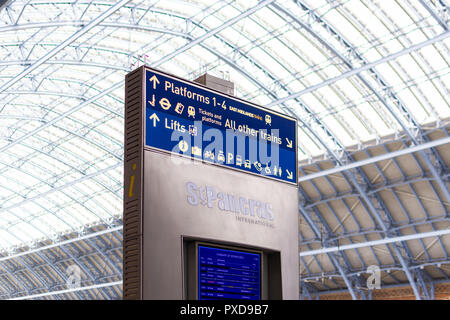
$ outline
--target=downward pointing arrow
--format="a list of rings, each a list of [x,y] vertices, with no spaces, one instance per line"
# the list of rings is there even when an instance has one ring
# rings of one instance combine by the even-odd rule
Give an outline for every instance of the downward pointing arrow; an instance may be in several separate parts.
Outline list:
[[[156,114],[154,113],[149,117],[152,121],[153,119],[153,127],[157,127],[156,126],[157,121],[161,121],[160,120]]]
[[[155,96],[153,93],[152,97],[152,101],[148,100],[149,104],[154,107],[155,105]]]
[[[286,138],[287,143],[287,147],[292,148],[293,144],[292,146],[293,140],[288,140],[290,139]]]
[[[155,91],[156,87],[156,83],[160,84],[158,83],[160,83],[157,77],[155,76],[157,75],[153,75],[149,80],[149,81],[153,82],[153,88]]]

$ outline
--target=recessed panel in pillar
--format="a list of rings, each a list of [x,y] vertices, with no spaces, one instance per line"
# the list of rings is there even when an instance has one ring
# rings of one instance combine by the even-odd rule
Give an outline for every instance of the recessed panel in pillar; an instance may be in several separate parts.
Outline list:
[[[198,245],[198,300],[205,300],[230,299],[261,300],[261,253],[252,252],[214,247],[210,246]]]

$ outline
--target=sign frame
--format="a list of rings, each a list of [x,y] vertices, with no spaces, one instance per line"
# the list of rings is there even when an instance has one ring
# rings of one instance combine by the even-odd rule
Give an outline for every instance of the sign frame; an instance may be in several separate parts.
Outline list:
[[[141,67],[142,77],[142,101],[144,120],[146,116],[145,112],[147,104],[147,96],[146,83],[149,79],[146,78],[146,72],[147,70],[151,72],[183,83],[187,85],[196,87],[227,98],[260,110],[286,119],[294,122],[295,126],[295,137],[294,135],[295,142],[294,146],[295,150],[295,181],[289,181],[285,179],[280,179],[269,176],[259,174],[234,167],[221,164],[217,162],[211,162],[203,159],[199,159],[194,157],[179,153],[172,152],[158,147],[150,146],[146,144],[147,121],[145,119],[142,124],[143,128],[143,150],[155,150],[173,156],[177,156],[193,160],[194,161],[198,161],[203,164],[217,166],[230,170],[234,170],[238,172],[249,174],[268,179],[297,186],[298,186],[299,169],[298,166],[298,122],[296,118],[262,106],[254,103],[214,89],[197,82],[187,80],[175,75],[155,69],[145,65]]]

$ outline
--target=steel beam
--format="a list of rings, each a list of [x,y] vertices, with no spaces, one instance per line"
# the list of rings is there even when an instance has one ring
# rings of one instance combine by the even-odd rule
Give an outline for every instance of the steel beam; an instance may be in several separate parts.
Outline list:
[[[383,232],[387,235],[392,231],[388,227],[386,223],[383,219],[380,213],[375,206],[369,196],[359,184],[356,178],[350,173],[350,178],[352,182],[357,189],[359,193],[364,200],[366,204],[369,209],[369,211],[374,217],[377,221],[378,225],[381,227]],[[416,299],[421,300],[420,294],[416,284],[412,275],[399,249],[395,246],[393,246],[394,252],[403,268],[406,275],[416,296]],[[382,206],[382,202],[377,199],[377,202]],[[376,194],[375,193],[375,197],[378,198]],[[389,213],[386,211],[387,215]]]
[[[386,56],[385,57],[357,68],[348,71],[340,75],[326,80],[322,82],[297,92],[271,102],[267,107],[271,107],[285,102],[299,97],[305,94],[323,87],[327,86],[340,80],[345,79],[358,74],[364,71],[371,69],[376,66],[380,64],[388,62],[402,56],[421,49],[422,48],[438,42],[442,41],[450,36],[450,31],[447,31],[439,35],[430,39],[397,52]]]
[[[367,194],[363,188],[359,185],[358,181],[352,172],[348,172],[351,181],[356,188],[366,204],[371,214],[375,217],[386,236],[390,233],[389,227],[389,223],[385,222]],[[351,70],[354,70],[352,64],[310,27],[310,24],[306,24],[301,21],[295,16],[277,4],[271,5],[281,11],[303,27],[323,45],[342,60]],[[404,131],[410,138],[414,144],[418,144],[416,137],[412,134],[407,126],[403,122],[384,97],[379,94],[369,83],[369,82],[358,73],[356,73],[357,77],[372,91],[390,113],[393,118],[397,121]],[[345,46],[354,53],[357,59],[366,64],[368,64],[344,38],[337,33],[319,16],[312,10],[300,3],[301,7],[308,12],[313,19],[325,27],[327,31],[331,32],[333,36],[338,37]],[[399,109],[405,113],[409,121],[415,125],[415,121],[404,106],[391,90],[387,86],[384,80],[371,68],[369,70],[375,77],[380,84],[387,88],[386,90],[389,96],[395,100]],[[400,262],[408,279],[410,282],[417,299],[421,299],[417,286],[411,273],[408,269],[406,262],[401,254],[400,250],[395,246],[393,246],[395,254]],[[424,160],[449,201],[450,201],[450,195],[445,184],[440,177],[438,172],[433,166],[426,154],[423,154]],[[377,202],[386,213],[386,217],[390,219],[391,215],[381,199],[376,193],[374,196]],[[361,176],[366,180],[364,172],[360,171]],[[353,161],[352,157],[348,154],[348,160]],[[406,245],[404,250],[408,252]]]
[[[352,284],[344,270],[340,263],[337,260],[333,253],[329,255],[333,263],[337,268],[343,279],[353,300],[358,300],[358,298]]]
[[[49,121],[39,127],[11,142],[0,149],[0,153],[19,143],[27,138],[34,136],[38,132],[46,128],[63,119],[69,115],[79,110],[85,106],[107,95],[115,90],[119,89],[123,85],[123,81],[120,81],[105,90],[94,96],[85,101],[77,106],[63,113]]]
[[[404,229],[413,228],[417,226],[420,226],[432,224],[440,222],[449,222],[448,215],[444,214],[430,219],[423,219],[413,220],[409,223],[403,223],[403,221],[400,222],[391,227],[390,231],[395,232],[393,231],[399,232]],[[377,235],[380,236],[380,230],[373,227],[369,228],[365,228],[360,231],[350,231],[347,233],[340,234],[328,239],[330,241],[335,241],[347,239],[357,236],[363,236],[379,234]],[[307,241],[303,241],[302,245],[318,244],[322,242],[315,238],[308,238]],[[448,258],[447,252],[445,251],[444,255]],[[380,237],[384,240],[383,236]]]
[[[122,285],[122,281],[114,281],[116,282],[111,282],[82,287],[63,290],[49,292],[32,295],[28,295],[19,297],[16,297],[8,300],[26,300],[40,298],[54,295],[63,294],[88,290],[98,289],[108,287],[120,285]]]
[[[317,294],[320,295],[336,294],[347,293],[347,291],[342,289],[336,289],[338,290],[322,291],[318,291]],[[404,284],[395,284],[385,285],[381,288],[383,289],[386,289],[403,288],[409,287],[407,283],[402,283]],[[450,280],[448,279],[443,279],[441,280],[435,280],[433,281],[434,285],[441,284],[445,284],[450,283]]]
[[[336,173],[363,166],[377,162],[394,158],[404,155],[427,149],[445,144],[450,143],[450,137],[446,137],[417,145],[403,149],[391,152],[359,161],[353,162],[349,164],[340,166],[330,169],[325,170],[315,173],[300,177],[297,181],[302,182],[307,181]]]
[[[418,0],[421,4],[430,14],[439,24],[443,29],[448,31],[449,29],[447,22],[443,20],[433,8],[431,8],[430,4],[426,3],[428,2],[423,0]],[[438,2],[440,1],[435,1]]]
[[[332,263],[339,272],[344,281],[347,286],[349,292],[354,300],[357,300],[357,296],[355,292],[351,282],[342,266],[340,264],[336,257],[331,253],[327,253],[328,256]],[[300,211],[310,227],[317,238],[319,239],[321,238],[321,234],[316,224],[311,218],[306,211],[300,205],[299,207],[299,211]]]
[[[450,229],[446,229],[429,232],[419,233],[408,235],[403,236],[386,238],[378,240],[369,241],[360,243],[354,243],[346,245],[324,248],[315,250],[307,251],[300,252],[300,257],[322,254],[324,253],[341,251],[372,246],[383,245],[391,243],[412,240],[421,239],[431,237],[435,237],[442,236],[450,234]]]
[[[53,57],[67,46],[75,41],[106,19],[130,1],[131,0],[122,0],[109,8],[109,9],[102,13],[85,26],[73,34],[60,44],[40,58],[33,64],[28,67],[13,78],[0,86],[0,93],[4,92],[7,89],[37,68],[42,64]]]
[[[391,115],[398,123],[414,144],[418,145],[418,140],[393,109],[385,98],[374,88],[370,84],[363,76],[357,73],[357,77],[362,81],[364,85],[372,91],[377,98],[385,107]],[[313,31],[311,27],[301,21],[295,16],[277,4],[273,4],[272,6],[284,13],[304,28],[323,44],[326,48],[339,57],[345,64],[348,67],[352,70],[354,69],[350,61],[343,56],[318,34]],[[400,111],[405,113],[408,119],[413,125],[418,126],[415,119],[408,111],[401,101],[389,87],[388,85],[374,69],[370,67],[369,71],[374,75],[376,79],[382,86],[387,95],[393,99]],[[337,33],[320,17],[312,10],[309,9],[301,3],[300,4],[304,10],[308,10],[315,20],[323,24],[327,30],[331,32],[340,39],[343,44],[351,50],[354,54],[364,65],[369,65],[361,55],[356,52],[355,48],[350,45],[342,36]],[[440,174],[436,169],[426,153],[422,151],[420,151],[424,161],[432,173],[448,201],[450,201],[450,193],[444,181],[440,178]]]
[[[70,182],[60,186],[59,187],[55,187],[50,190],[32,197],[24,199],[24,200],[19,203],[6,207],[0,207],[0,211],[2,211],[9,210],[22,205],[25,203],[36,200],[36,199],[44,197],[54,192],[59,191],[66,188],[74,185],[78,183],[105,173],[109,171],[113,170],[123,165],[121,162],[106,168],[90,174],[85,175],[82,177],[78,179],[73,180]]]
[[[190,40],[189,44],[182,47],[167,55],[163,59],[151,64],[154,67],[158,66],[166,61],[166,58],[170,56],[173,57],[191,48],[193,43],[198,44],[210,37],[221,31],[225,28],[231,25],[273,2],[275,0],[267,0],[260,3],[254,7],[248,10],[218,27],[209,31],[203,36]],[[0,149],[0,153],[14,145],[35,134],[43,129],[64,118],[88,104],[93,102],[115,90],[123,86],[123,81],[120,81],[104,91],[103,91],[74,108],[63,113],[29,133],[24,135]],[[0,93],[10,85],[7,85],[21,74],[5,83],[0,89]],[[33,65],[45,63],[45,62],[52,57],[49,57],[43,61],[43,58],[38,59]],[[123,0],[122,6],[130,0]],[[98,25],[101,21],[100,19],[97,23]],[[111,7],[108,12],[113,9]],[[70,41],[66,46],[71,43]]]
[[[449,264],[450,262],[448,259],[436,259],[428,261],[421,261],[417,264],[409,266],[410,270],[422,269],[433,266],[440,270],[440,266]],[[336,272],[335,273],[329,272],[311,273],[307,276],[302,277],[303,280],[311,280],[322,277],[340,277],[340,274]],[[391,271],[400,271],[404,272],[403,268],[398,264],[392,264],[388,265],[381,265],[379,268],[381,272],[385,272],[387,275],[392,276]],[[348,273],[348,276],[357,276],[367,272],[367,269],[361,268],[352,271],[351,273]],[[450,279],[447,275],[443,275],[445,279],[450,280]],[[408,285],[405,282],[404,285]]]
[[[8,260],[29,254],[38,252],[67,244],[91,238],[105,234],[121,230],[123,229],[123,226],[119,226],[115,227],[100,231],[81,236],[75,238],[62,241],[48,245],[18,253],[2,257],[0,257],[0,262]]]
[[[120,66],[108,64],[99,63],[82,61],[74,60],[50,60],[45,62],[45,64],[64,65],[69,65],[82,66],[83,68],[88,67],[101,68],[105,69],[109,69],[128,72],[132,70],[128,67]],[[12,60],[10,61],[1,61],[0,66],[14,66],[32,64],[37,60]],[[14,93],[8,90],[7,94],[12,94]]]
[[[266,1],[261,1],[255,6],[247,10],[233,18],[227,21],[221,25],[209,31],[208,32],[185,45],[173,52],[165,56],[156,62],[154,64],[160,65],[168,61],[177,55],[189,49],[202,42],[208,38],[220,32],[226,28],[245,18],[250,15],[264,7],[265,7],[274,2],[274,0],[264,0]]]

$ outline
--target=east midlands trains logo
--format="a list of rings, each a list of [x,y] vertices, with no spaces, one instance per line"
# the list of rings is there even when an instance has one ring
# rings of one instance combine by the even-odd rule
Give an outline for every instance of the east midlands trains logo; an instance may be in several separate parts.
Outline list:
[[[271,203],[252,199],[242,196],[219,191],[218,192],[214,186],[198,186],[192,182],[186,182],[187,200],[188,203],[193,206],[201,205],[210,208],[217,208],[225,213],[235,213],[235,217],[237,221],[252,224],[274,228],[274,216],[273,207]]]

